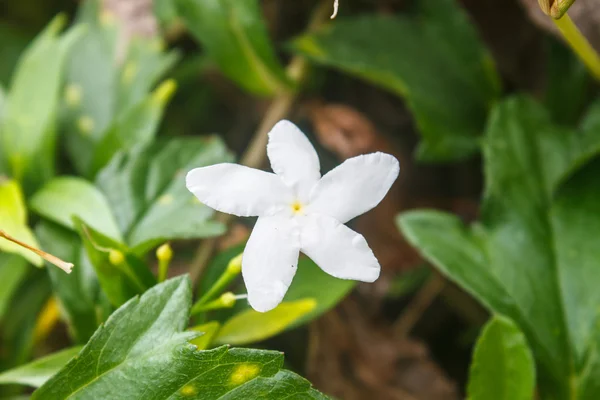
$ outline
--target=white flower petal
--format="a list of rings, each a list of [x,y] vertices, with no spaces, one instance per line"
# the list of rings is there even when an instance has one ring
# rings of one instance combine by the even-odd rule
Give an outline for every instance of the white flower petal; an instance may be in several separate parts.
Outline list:
[[[248,293],[248,300],[252,308],[260,312],[266,312],[276,307],[282,300],[289,287],[296,272],[299,253],[299,241],[300,231],[298,225],[290,218],[279,216],[259,217],[245,248],[242,261],[242,273]]]
[[[242,216],[260,216],[271,215],[285,207],[293,200],[292,192],[277,175],[263,171],[229,163],[223,163],[191,170],[186,176],[186,186],[201,202],[214,209],[222,212]]]
[[[308,195],[311,188],[320,179],[320,164],[316,151],[310,142],[301,130],[291,122],[286,120],[282,120],[275,125],[269,133],[269,139],[267,147],[267,152],[273,171],[282,178],[288,186],[297,188],[300,197],[306,197],[301,200],[308,200]]]
[[[373,282],[380,276],[380,266],[372,251],[369,247],[364,237],[331,217],[320,215],[311,215],[303,218],[301,234],[301,251],[308,256],[325,272],[337,278]]]
[[[310,196],[310,212],[331,216],[343,223],[374,208],[384,197],[399,174],[399,163],[396,158],[388,154],[379,152],[370,154],[357,156],[349,159],[325,175],[316,185],[313,189]]]

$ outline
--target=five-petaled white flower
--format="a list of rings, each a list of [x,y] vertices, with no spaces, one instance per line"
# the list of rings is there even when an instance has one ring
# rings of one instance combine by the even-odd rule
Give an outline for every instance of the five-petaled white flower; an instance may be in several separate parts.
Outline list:
[[[240,216],[259,216],[247,244],[242,258],[242,273],[248,292],[248,301],[255,310],[265,312],[274,308],[281,302],[295,274],[300,250],[307,255],[324,271],[337,278],[373,282],[380,276],[380,266],[364,237],[343,224],[373,208],[382,200],[399,174],[399,163],[393,156],[379,152],[350,158],[321,178],[317,153],[305,135],[291,122],[283,120],[276,124],[269,134],[267,152],[274,174],[234,164],[224,163],[195,169],[189,172],[186,179],[187,188],[203,203],[219,211]]]

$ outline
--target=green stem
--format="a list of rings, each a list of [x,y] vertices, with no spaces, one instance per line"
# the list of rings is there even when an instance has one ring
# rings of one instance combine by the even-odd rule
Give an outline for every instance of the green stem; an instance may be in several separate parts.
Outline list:
[[[208,303],[209,301],[214,299],[218,295],[240,274],[241,270],[241,265],[242,255],[240,254],[232,259],[228,264],[225,270],[222,274],[209,290],[198,300],[194,306],[196,308]]]
[[[571,19],[567,13],[565,13],[562,18],[553,20],[557,27],[572,49],[587,67],[596,80],[600,81],[600,57]]]

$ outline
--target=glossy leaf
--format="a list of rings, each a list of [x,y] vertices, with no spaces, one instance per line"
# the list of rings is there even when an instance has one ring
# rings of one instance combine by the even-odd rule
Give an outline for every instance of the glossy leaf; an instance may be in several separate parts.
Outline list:
[[[73,229],[76,228],[72,217],[77,216],[88,225],[108,236],[120,240],[122,237],[109,205],[104,195],[94,185],[83,179],[76,177],[59,177],[50,181],[39,190],[30,200],[30,207],[38,214],[63,226]]]
[[[482,132],[489,108],[499,96],[499,80],[489,55],[469,20],[454,0],[424,0],[419,2],[418,15],[397,17],[378,15],[366,15],[350,18],[340,18],[315,33],[307,34],[293,41],[293,49],[315,62],[337,68],[370,81],[403,97],[412,111],[423,139],[418,150],[418,157],[427,161],[445,161],[463,158],[476,152],[479,147],[478,138]]]
[[[86,225],[80,220],[76,219],[75,222],[77,230],[83,242],[87,256],[95,271],[102,289],[113,306],[120,306],[132,297],[145,291],[156,283],[156,279],[145,263],[134,254],[124,245],[106,236]],[[123,256],[122,262],[115,266],[110,259],[111,250],[120,252]]]
[[[289,85],[283,69],[275,55],[273,46],[268,37],[266,27],[262,17],[260,5],[257,0],[175,0],[178,14],[192,34],[205,48],[210,57],[214,59],[223,73],[245,89],[251,92],[262,95],[272,95]]]
[[[139,147],[128,153],[119,153],[98,176],[96,184],[107,197],[127,243],[132,247],[139,247],[144,250],[162,242],[173,239],[188,239],[214,236],[224,233],[224,225],[210,220],[215,211],[196,201],[185,187],[185,173],[193,168],[231,160],[230,156],[222,142],[215,137],[199,138],[174,139],[143,147]]]
[[[523,334],[513,322],[504,317],[497,316],[487,323],[482,332],[475,347],[470,373],[468,389],[468,400],[530,400],[534,397],[535,381],[535,371],[533,357]]]
[[[32,362],[4,372],[0,373],[0,384],[17,384],[35,387],[39,387],[44,384],[47,380],[65,366],[69,360],[79,353],[82,347],[78,346],[60,351],[38,359]]]
[[[52,284],[53,290],[60,303],[61,313],[65,319],[71,335],[76,343],[85,343],[92,335],[99,324],[96,304],[99,300],[99,286],[95,271],[87,259],[80,238],[74,233],[47,221],[42,221],[36,227],[35,232],[42,245],[46,250],[59,257],[66,260],[71,260],[76,264],[72,272],[68,275],[61,271],[48,265],[47,270]]]
[[[279,371],[284,357],[279,352],[247,349],[230,349],[224,346],[213,350],[201,351],[187,343],[196,334],[182,331],[188,321],[191,302],[191,285],[187,277],[178,277],[157,285],[140,297],[132,299],[115,312],[77,356],[33,394],[32,399],[62,398],[93,399],[101,398],[156,399],[180,398],[199,399],[236,399],[259,398],[267,395],[274,400],[300,396],[311,398],[326,398],[313,390],[308,382],[291,373]]]
[[[1,148],[12,175],[16,179],[22,182],[28,192],[54,175],[55,125],[65,60],[68,53],[75,40],[82,34],[82,28],[72,29],[63,35],[58,35],[65,22],[65,16],[60,16],[55,18],[27,49],[20,59],[7,96],[7,108],[0,131],[1,135]]]
[[[16,181],[8,180],[4,180],[0,176],[0,228],[9,235],[31,246],[38,248],[39,246],[27,224],[27,213],[20,185]],[[42,259],[31,251],[24,248],[3,238],[0,238],[0,250],[6,252],[19,254],[30,262],[38,266],[42,266]]]
[[[0,253],[0,281],[2,285],[2,289],[0,292],[0,321],[2,321],[4,315],[16,291],[26,278],[30,267],[27,265],[27,261],[23,258],[17,255],[12,254]]]
[[[587,399],[600,396],[600,387],[594,383],[600,371],[598,359],[592,356],[600,338],[597,309],[600,305],[600,295],[596,284],[600,267],[600,250],[595,239],[600,233],[600,187],[594,183],[600,171],[597,155],[600,151],[600,119],[592,114],[587,118],[583,129],[577,132],[564,131],[553,126],[548,115],[533,101],[521,98],[514,98],[504,102],[493,112],[485,138],[485,167],[487,184],[481,222],[467,229],[456,217],[434,211],[416,211],[403,214],[398,221],[408,240],[442,271],[493,311],[510,317],[524,333],[536,359],[541,394],[557,398]]]
[[[242,312],[234,316],[223,324],[215,339],[217,343],[238,345],[242,345],[263,340],[282,332],[301,318],[313,310],[314,310],[317,304],[315,300],[311,299],[306,299],[293,302],[284,302],[271,311],[265,313],[261,313],[251,309]]]

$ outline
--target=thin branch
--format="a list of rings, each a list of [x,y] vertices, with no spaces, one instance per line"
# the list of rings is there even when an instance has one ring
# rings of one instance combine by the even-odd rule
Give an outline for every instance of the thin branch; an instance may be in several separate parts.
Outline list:
[[[33,252],[41,257],[45,260],[53,264],[67,273],[71,273],[73,268],[74,264],[66,262],[62,260],[57,257],[38,249],[31,246],[9,235],[1,229],[0,232],[0,237],[1,237],[20,246]]]

